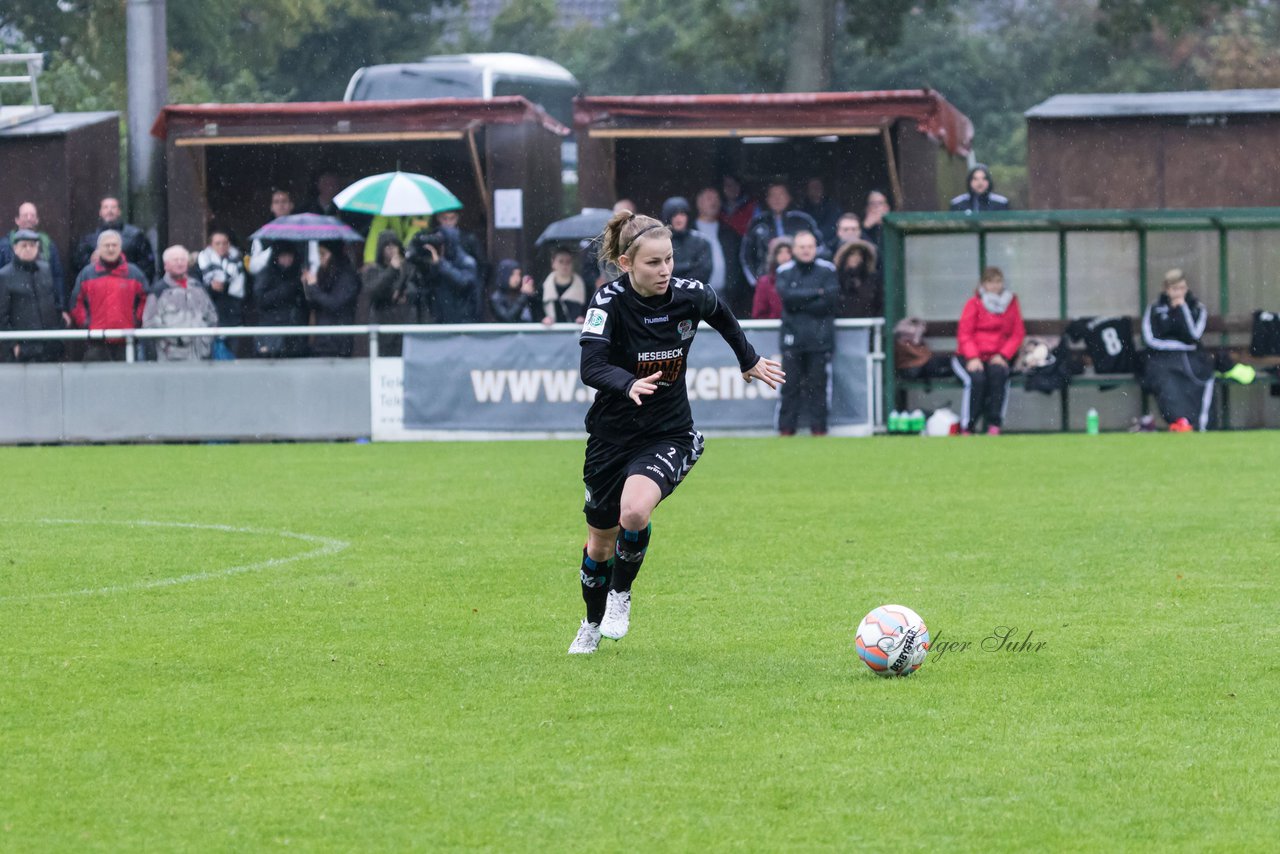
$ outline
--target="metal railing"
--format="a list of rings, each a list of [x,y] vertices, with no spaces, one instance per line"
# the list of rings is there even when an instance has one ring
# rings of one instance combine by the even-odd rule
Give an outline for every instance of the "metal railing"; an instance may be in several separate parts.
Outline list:
[[[0,64],[26,64],[28,74],[20,75],[0,76],[0,84],[18,84],[29,83],[31,94],[31,106],[38,109],[41,105],[39,98],[37,80],[43,69],[44,55],[40,53],[27,53],[23,54],[0,54]]]
[[[0,341],[122,341],[126,344],[125,353],[127,363],[139,362],[138,342],[145,340],[206,337],[219,338],[239,338],[265,336],[299,337],[322,336],[367,336],[369,349],[368,358],[378,358],[380,335],[444,335],[457,334],[562,333],[580,330],[579,324],[501,323],[475,323],[471,324],[379,324],[320,326],[245,326],[229,327],[0,331]],[[869,330],[866,386],[873,391],[872,424],[883,425],[885,344],[883,318],[837,319],[836,326],[842,328],[864,328]],[[743,320],[739,322],[745,330],[778,330],[778,320]],[[710,329],[704,322],[701,329]]]

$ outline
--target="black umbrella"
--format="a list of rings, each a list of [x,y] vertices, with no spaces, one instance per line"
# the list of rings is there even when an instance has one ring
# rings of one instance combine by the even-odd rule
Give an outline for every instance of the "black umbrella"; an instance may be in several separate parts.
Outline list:
[[[251,235],[251,239],[260,239],[270,241],[320,241],[337,240],[351,242],[361,242],[365,240],[354,229],[337,218],[315,214],[305,213],[279,217],[263,226]]]
[[[605,226],[614,214],[610,209],[586,208],[579,214],[550,223],[536,240],[535,245],[539,247],[549,243],[576,243],[594,238],[603,232]]]

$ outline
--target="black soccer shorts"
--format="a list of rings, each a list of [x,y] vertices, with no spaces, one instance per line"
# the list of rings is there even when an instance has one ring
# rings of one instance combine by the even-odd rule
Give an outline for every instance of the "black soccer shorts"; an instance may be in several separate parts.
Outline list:
[[[701,456],[704,437],[695,429],[685,434],[658,439],[631,446],[620,446],[592,436],[588,438],[583,471],[586,490],[584,512],[589,525],[596,528],[608,529],[619,525],[621,498],[625,481],[632,475],[646,476],[659,486],[663,500],[671,494]]]

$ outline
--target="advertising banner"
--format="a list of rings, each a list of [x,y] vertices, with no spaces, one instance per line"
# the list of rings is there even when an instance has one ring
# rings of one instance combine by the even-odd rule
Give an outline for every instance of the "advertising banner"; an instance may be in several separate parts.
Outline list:
[[[376,440],[579,437],[585,435],[583,420],[595,392],[580,382],[578,329],[495,331],[490,326],[486,331],[405,335],[402,359],[372,359],[372,436]],[[705,433],[771,433],[780,393],[759,382],[744,383],[730,348],[705,325],[689,355],[686,382],[696,425]],[[837,349],[829,384],[831,433],[856,434],[870,432],[872,424],[872,373],[869,369],[869,328],[843,328],[838,330]],[[750,329],[749,335],[759,352],[777,358],[777,329]]]

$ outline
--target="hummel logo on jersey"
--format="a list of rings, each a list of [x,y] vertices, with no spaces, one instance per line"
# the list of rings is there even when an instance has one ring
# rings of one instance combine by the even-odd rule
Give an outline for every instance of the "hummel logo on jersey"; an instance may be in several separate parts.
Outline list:
[[[669,315],[663,315],[661,316],[644,318],[643,322],[646,324],[653,324],[667,322],[669,321]]]

